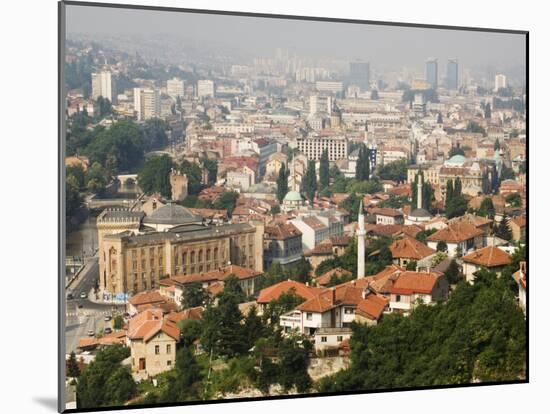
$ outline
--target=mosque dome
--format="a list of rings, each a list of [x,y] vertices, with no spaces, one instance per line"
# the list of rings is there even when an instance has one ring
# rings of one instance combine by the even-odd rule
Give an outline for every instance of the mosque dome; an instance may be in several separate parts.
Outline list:
[[[289,191],[285,196],[283,201],[292,202],[300,202],[303,200],[299,192],[295,191]]]

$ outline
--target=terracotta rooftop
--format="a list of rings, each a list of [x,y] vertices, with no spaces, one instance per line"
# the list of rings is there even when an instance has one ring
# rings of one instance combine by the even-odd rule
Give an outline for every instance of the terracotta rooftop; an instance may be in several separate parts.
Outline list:
[[[393,284],[389,289],[389,292],[395,294],[415,294],[413,293],[431,294],[436,283],[441,276],[434,273],[421,272],[405,271],[406,272],[401,272]]]
[[[457,221],[459,222],[450,223],[447,227],[442,229],[431,235],[426,239],[429,241],[442,241],[450,243],[455,243],[462,242],[483,234],[483,231],[478,229],[473,225],[467,222],[463,221]]]
[[[178,312],[174,312],[169,314],[165,316],[166,320],[176,323],[180,321],[191,319],[198,320],[202,319],[202,314],[205,308],[201,307],[193,307],[195,308],[191,308]]]
[[[334,269],[332,269],[319,276],[315,278],[315,281],[318,285],[323,286],[329,283],[333,275],[336,275],[337,277],[348,276],[352,274],[351,272],[347,270],[340,267]]]
[[[374,294],[369,294],[365,299],[361,300],[357,306],[356,310],[356,314],[367,318],[371,320],[378,320],[382,314],[389,300],[381,296]]]
[[[526,226],[526,217],[527,216],[523,215],[511,219],[510,221],[516,225],[521,228]]]
[[[356,305],[363,299],[362,295],[363,289],[357,287],[347,283],[335,287],[323,290],[322,292],[298,306],[297,309],[304,312],[315,312],[322,313],[333,308],[333,307],[341,305]]]
[[[278,224],[266,226],[264,232],[264,238],[280,240],[284,240],[289,238],[301,236],[302,234],[293,224],[289,223],[287,224]]]
[[[163,332],[177,341],[179,340],[180,335],[180,331],[174,322],[167,319],[164,321],[162,311],[157,309],[149,309],[138,314],[129,321],[128,331],[127,335],[130,340],[137,340],[141,339],[146,342],[147,342],[159,332]]]
[[[290,280],[286,280],[261,290],[257,299],[256,302],[260,304],[266,304],[279,298],[283,293],[287,293],[293,290],[296,295],[301,297],[306,300],[310,299],[321,292],[322,292],[322,288],[312,287],[296,281]]]
[[[465,262],[470,263],[489,268],[492,267],[504,266],[510,263],[511,261],[510,255],[501,249],[497,247],[493,246],[489,246],[484,248],[477,250],[463,257],[462,260]]]
[[[157,291],[148,291],[150,292],[145,292],[137,294],[129,298],[129,303],[136,307],[141,305],[159,303],[165,302],[168,299],[162,295]]]
[[[404,238],[396,240],[389,246],[393,258],[410,258],[415,260],[419,260],[430,255],[435,253],[436,251],[417,240],[409,236],[405,236]]]
[[[371,214],[376,215],[380,215],[392,217],[398,217],[403,216],[403,214],[400,210],[389,208],[370,208],[366,211]]]

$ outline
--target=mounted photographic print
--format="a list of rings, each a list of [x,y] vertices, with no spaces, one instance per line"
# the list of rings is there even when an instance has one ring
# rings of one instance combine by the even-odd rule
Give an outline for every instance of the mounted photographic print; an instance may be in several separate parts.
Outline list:
[[[59,114],[60,136],[59,410],[67,412],[137,408],[332,395],[516,383],[528,382],[527,230],[528,122],[528,32],[490,29],[137,6],[66,1],[59,3]]]

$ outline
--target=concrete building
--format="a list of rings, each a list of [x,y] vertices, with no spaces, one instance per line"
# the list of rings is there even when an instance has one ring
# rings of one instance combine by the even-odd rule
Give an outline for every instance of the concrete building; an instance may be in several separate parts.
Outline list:
[[[306,156],[308,160],[318,160],[321,158],[322,154],[325,149],[328,151],[329,161],[334,161],[346,158],[348,154],[348,139],[344,136],[323,137],[319,136],[312,136],[304,138],[301,137],[297,139],[297,144],[298,150]]]
[[[134,110],[136,114],[137,121],[141,121],[161,116],[161,108],[160,93],[158,89],[150,89],[134,88]]]
[[[115,80],[111,72],[107,71],[100,71],[102,72],[92,73],[91,77],[92,89],[92,97],[95,101],[101,96],[107,99],[113,104],[117,104],[116,84]]]
[[[214,97],[215,95],[215,86],[213,81],[211,80],[199,80],[197,84],[197,95],[199,98],[204,97]]]
[[[166,88],[167,94],[175,100],[179,95],[179,97],[183,97],[185,92],[184,82],[185,81],[178,78],[174,78],[167,80]]]
[[[286,224],[276,224],[265,227],[264,236],[264,269],[268,269],[272,263],[277,263],[281,265],[283,269],[287,269],[298,262],[301,258],[303,254],[302,243],[302,233],[292,223]]]
[[[447,66],[447,88],[450,90],[457,90],[459,86],[459,74],[458,59],[448,59]]]
[[[498,90],[502,88],[506,88],[507,84],[506,80],[506,76],[502,74],[497,74],[496,76],[495,74],[495,79],[494,84],[495,82],[494,91],[497,92],[498,92]]]
[[[429,85],[431,89],[437,89],[438,85],[438,63],[437,59],[433,58],[431,58],[426,61],[426,80]]]
[[[172,200],[181,201],[187,197],[188,193],[188,180],[186,174],[183,174],[173,169],[170,175],[170,181],[172,197]]]
[[[359,87],[363,91],[369,90],[370,84],[370,62],[349,62],[349,81],[350,85],[354,85]]]

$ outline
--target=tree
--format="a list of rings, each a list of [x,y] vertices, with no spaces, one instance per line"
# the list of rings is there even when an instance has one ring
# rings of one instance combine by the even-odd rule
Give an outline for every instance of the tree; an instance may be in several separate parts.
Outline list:
[[[279,203],[281,203],[288,192],[288,173],[287,171],[284,162],[279,170],[278,177],[276,182],[277,186],[277,198],[279,201]]]
[[[491,197],[487,197],[483,199],[477,212],[478,215],[490,218],[492,220],[494,219],[495,215],[495,208],[493,204],[492,199]]]
[[[159,402],[177,402],[191,400],[197,400],[200,396],[200,392],[199,385],[202,378],[201,368],[196,359],[191,346],[186,346],[179,348],[176,354],[176,363],[174,369],[168,372],[168,377],[166,383],[166,387],[160,392]]]
[[[135,390],[128,382],[128,377],[120,369],[124,369],[120,363],[131,354],[129,348],[119,345],[114,345],[100,350],[96,355],[95,360],[91,362],[81,374],[77,386],[77,403],[79,408],[95,408],[110,405],[121,405],[134,395]],[[114,389],[117,381],[123,381],[123,387],[119,394]],[[115,378],[110,381],[111,377]]]
[[[72,351],[66,364],[66,369],[67,377],[69,377],[76,378],[80,376],[80,369],[77,362],[75,353],[76,352]]]
[[[195,195],[199,193],[202,187],[201,181],[202,179],[202,171],[199,165],[195,163],[190,162],[184,159],[179,166],[179,170],[182,174],[186,174],[188,181],[188,193],[191,195]]]
[[[290,311],[295,308],[299,305],[304,302],[304,298],[297,295],[294,288],[290,288],[287,292],[282,293],[277,299],[271,301],[267,306],[264,312],[263,317],[264,321],[273,325],[277,325],[279,323],[279,319],[281,315]]]
[[[177,324],[180,331],[180,342],[183,346],[188,347],[193,346],[196,340],[201,337],[202,329],[202,321],[193,319],[188,319],[177,322]]]
[[[218,199],[214,203],[214,208],[222,210],[227,210],[228,214],[231,215],[236,205],[237,200],[239,197],[239,193],[232,191],[227,191],[222,193]]]
[[[444,274],[449,284],[457,284],[460,279],[460,268],[456,260],[456,259],[453,258],[450,263],[448,267],[445,271]]]
[[[203,158],[202,161],[203,167],[207,169],[208,175],[207,184],[209,185],[213,185],[216,183],[218,170],[218,164],[216,160],[214,160],[207,158]]]
[[[203,314],[203,331],[201,337],[201,342],[206,349],[210,349],[217,355],[228,357],[233,357],[244,354],[248,350],[248,346],[241,322],[243,318],[238,306],[244,300],[244,295],[239,286],[238,279],[233,275],[226,279],[224,283],[224,289],[222,293],[218,295],[218,305],[208,304]]]
[[[447,243],[441,240],[437,242],[436,249],[436,250],[440,252],[447,252],[448,250],[448,248]]]
[[[450,158],[456,155],[458,155],[465,156],[465,152],[463,149],[458,146],[453,146],[450,150],[448,154],[449,159]]]
[[[475,133],[480,133],[484,136],[488,135],[487,134],[485,129],[481,126],[475,122],[471,121],[467,124],[466,132]]]
[[[153,118],[145,121],[141,128],[141,131],[143,135],[144,151],[152,151],[161,149],[165,148],[168,144],[168,137],[166,133],[167,127],[166,123],[162,120],[158,118]]]
[[[304,179],[304,190],[307,197],[311,204],[313,202],[317,188],[317,182],[315,165],[315,161],[309,159]]]
[[[105,384],[105,405],[121,405],[136,395],[137,387],[133,379],[128,366],[119,366],[109,377]]]
[[[368,148],[362,142],[359,147],[358,160],[356,161],[356,165],[355,178],[359,181],[364,181],[369,180],[370,176],[370,161]]]
[[[416,261],[412,260],[407,263],[406,268],[407,271],[416,271],[417,263]]]
[[[185,285],[181,299],[181,304],[182,308],[186,309],[200,306],[204,305],[208,298],[207,294],[203,288],[201,282],[196,282]]]
[[[171,158],[167,155],[162,155],[158,156],[153,156],[146,161],[142,169],[138,175],[138,180],[140,188],[147,194],[152,194],[157,192],[161,194],[165,197],[170,198],[172,194],[170,180],[170,173],[173,168],[173,163]]]
[[[86,172],[85,178],[86,186],[87,190],[93,193],[97,194],[101,194],[105,191],[107,183],[110,178],[110,174],[105,170],[99,162],[94,162],[91,166]]]
[[[116,315],[113,319],[113,328],[116,330],[120,330],[123,328],[124,324],[124,320],[122,316],[120,315]]]
[[[512,239],[512,233],[510,228],[509,225],[508,219],[506,215],[504,215],[500,222],[496,225],[494,231],[496,236],[500,238],[508,241]]]
[[[66,200],[65,198],[66,214],[68,216],[72,216],[77,211],[81,204],[82,200],[80,196],[78,180],[76,179],[74,175],[68,175],[65,182]]]
[[[405,182],[407,178],[407,174],[408,162],[405,158],[400,160],[394,161],[383,165],[379,172],[380,179],[385,180],[390,180],[395,181],[399,183]]]
[[[514,208],[517,208],[521,206],[521,197],[519,193],[513,193],[506,196],[505,200],[507,204]]]
[[[312,347],[310,342],[306,338],[292,336],[282,340],[278,353],[279,361],[279,377],[278,382],[282,385],[285,390],[290,390],[294,385],[299,393],[304,393],[311,387],[312,381],[307,371],[309,363],[309,353]]]
[[[494,144],[494,151],[499,151],[501,147],[500,148],[500,143],[498,138],[497,138]]]
[[[257,340],[264,336],[266,333],[266,329],[262,322],[262,319],[258,315],[256,306],[251,306],[244,320],[243,331],[247,345],[248,349],[252,348]]]
[[[329,160],[328,151],[326,148],[322,153],[320,161],[319,178],[319,190],[323,190],[329,186]]]
[[[99,118],[103,118],[107,116],[112,114],[112,107],[111,103],[108,98],[104,98],[103,96],[99,96],[96,102],[98,110],[99,116]]]

